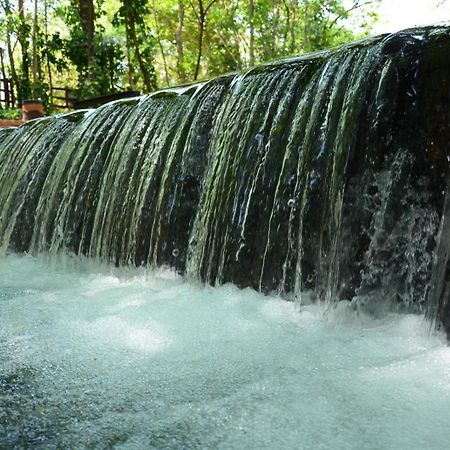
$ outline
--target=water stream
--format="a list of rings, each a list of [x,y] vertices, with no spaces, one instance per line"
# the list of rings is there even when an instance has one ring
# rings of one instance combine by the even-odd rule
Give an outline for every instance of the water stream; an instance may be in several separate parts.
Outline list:
[[[242,75],[232,75],[185,87],[158,92],[141,98],[112,103],[101,108],[33,122],[0,136],[0,244],[3,255],[10,251],[54,254],[75,252],[121,265],[172,266],[192,280],[203,280],[213,285],[231,282],[240,287],[249,287],[302,301],[303,292],[313,290],[319,300],[342,299],[360,301],[371,309],[390,308],[429,313],[432,318],[444,318],[449,274],[435,275],[448,261],[448,225],[445,199],[449,194],[449,31],[448,27],[419,29],[365,40],[331,51],[262,66]]]

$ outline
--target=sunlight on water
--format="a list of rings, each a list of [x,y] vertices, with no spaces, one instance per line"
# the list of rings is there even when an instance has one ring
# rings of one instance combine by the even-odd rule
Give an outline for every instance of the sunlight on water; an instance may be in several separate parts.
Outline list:
[[[446,448],[450,439],[450,352],[441,335],[429,335],[429,325],[419,316],[393,314],[379,321],[359,315],[344,303],[329,311],[320,305],[299,309],[295,304],[228,285],[218,288],[189,284],[171,272],[162,270],[152,273],[99,266],[92,262],[67,259],[53,264],[27,257],[10,256],[0,260],[0,447],[93,448],[264,448],[403,449]]]

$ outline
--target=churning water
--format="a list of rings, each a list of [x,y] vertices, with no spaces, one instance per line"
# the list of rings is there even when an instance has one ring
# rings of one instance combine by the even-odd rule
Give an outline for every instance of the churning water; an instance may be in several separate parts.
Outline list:
[[[447,448],[450,441],[450,350],[440,335],[429,335],[430,325],[419,315],[388,315],[380,319],[368,318],[342,303],[328,310],[322,305],[298,307],[293,303],[227,285],[216,288],[188,283],[168,270],[153,272],[113,268],[69,257],[56,264],[29,257],[10,256],[0,260],[0,447],[95,448],[229,448],[430,449]]]

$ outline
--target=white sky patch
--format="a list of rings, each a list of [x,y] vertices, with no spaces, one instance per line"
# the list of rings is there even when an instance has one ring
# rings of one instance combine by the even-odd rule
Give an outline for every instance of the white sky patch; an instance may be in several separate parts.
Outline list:
[[[380,5],[378,12],[381,19],[374,25],[373,30],[374,34],[393,32],[416,26],[420,26],[443,22],[450,21],[450,0],[383,0]]]

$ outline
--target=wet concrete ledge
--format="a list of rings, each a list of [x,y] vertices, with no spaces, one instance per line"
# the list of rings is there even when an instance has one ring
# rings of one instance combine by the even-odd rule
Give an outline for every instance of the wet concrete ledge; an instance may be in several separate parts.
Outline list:
[[[0,128],[13,127],[18,127],[24,123],[25,123],[25,120],[21,119],[14,119],[16,120],[10,119],[0,119]]]

